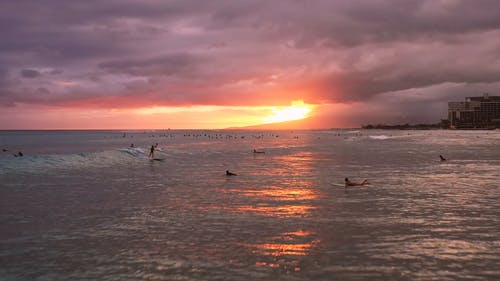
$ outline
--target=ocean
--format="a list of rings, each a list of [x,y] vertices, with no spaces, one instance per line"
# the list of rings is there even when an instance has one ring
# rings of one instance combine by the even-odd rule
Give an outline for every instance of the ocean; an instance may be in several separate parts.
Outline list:
[[[447,131],[345,130],[320,131],[235,131],[219,130],[95,131],[0,131],[0,157],[0,280],[500,280],[500,131]],[[369,185],[344,188],[345,177],[357,182],[368,179]],[[151,161],[148,157],[150,146],[157,144],[155,156],[163,161]],[[226,176],[225,170],[233,172],[238,176]],[[253,149],[266,152],[253,154]],[[442,154],[448,161],[439,161]],[[13,157],[22,151],[23,157]]]

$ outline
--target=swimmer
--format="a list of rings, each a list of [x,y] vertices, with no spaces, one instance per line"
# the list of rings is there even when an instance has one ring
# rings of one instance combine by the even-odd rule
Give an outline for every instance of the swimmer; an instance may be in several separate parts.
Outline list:
[[[238,174],[233,173],[228,170],[226,170],[226,176],[235,176]]]
[[[441,155],[439,155],[441,161],[445,161],[448,159],[446,159]]]
[[[360,183],[348,181],[350,180],[347,178],[345,178],[345,186],[346,188],[350,186],[363,186],[370,183],[366,180],[364,180],[364,181]]]

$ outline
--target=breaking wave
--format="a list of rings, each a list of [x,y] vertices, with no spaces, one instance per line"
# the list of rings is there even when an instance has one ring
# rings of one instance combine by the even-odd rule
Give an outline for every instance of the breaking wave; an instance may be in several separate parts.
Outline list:
[[[372,139],[381,140],[390,139],[391,137],[392,136],[382,135],[370,135],[369,138]]]
[[[144,148],[123,148],[121,149],[109,150],[97,152],[85,152],[73,154],[30,155],[22,157],[17,157],[9,156],[0,158],[0,173],[31,171],[39,171],[52,168],[64,168],[73,169],[81,167],[102,167],[147,160],[148,156]],[[165,150],[160,149],[156,152],[160,154],[165,154]]]

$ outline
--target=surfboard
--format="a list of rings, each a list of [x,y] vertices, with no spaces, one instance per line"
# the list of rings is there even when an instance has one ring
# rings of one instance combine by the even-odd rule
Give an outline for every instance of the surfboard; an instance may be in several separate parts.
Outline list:
[[[373,185],[371,184],[364,184],[366,185],[358,186],[348,186],[347,188],[356,188],[369,187],[373,187]],[[345,186],[345,184],[335,183],[331,183],[331,185],[339,187],[346,188]]]

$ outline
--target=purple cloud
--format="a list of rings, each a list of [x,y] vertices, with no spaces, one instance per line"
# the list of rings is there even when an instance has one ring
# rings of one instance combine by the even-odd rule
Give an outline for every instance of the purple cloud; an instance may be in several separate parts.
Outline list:
[[[310,102],[325,103],[362,103],[383,104],[382,99],[391,99],[391,110],[412,120],[425,120],[414,108],[429,105],[437,116],[448,100],[461,100],[464,96],[480,94],[486,90],[498,95],[500,87],[500,2],[491,0],[465,1],[456,0],[418,1],[374,0],[370,1],[87,1],[79,3],[59,0],[46,1],[3,1],[0,5],[0,106],[13,106],[20,103],[43,104],[77,104],[81,101],[92,100],[94,105],[105,107],[109,98],[143,100],[143,104],[160,103],[167,105],[190,104],[232,104],[237,105],[281,103],[303,98]],[[415,92],[428,98],[425,103],[414,101]],[[449,93],[442,96],[436,89]]]
[[[35,78],[40,76],[41,74],[40,72],[35,70],[29,69],[23,69],[21,72],[22,77],[25,78]]]

